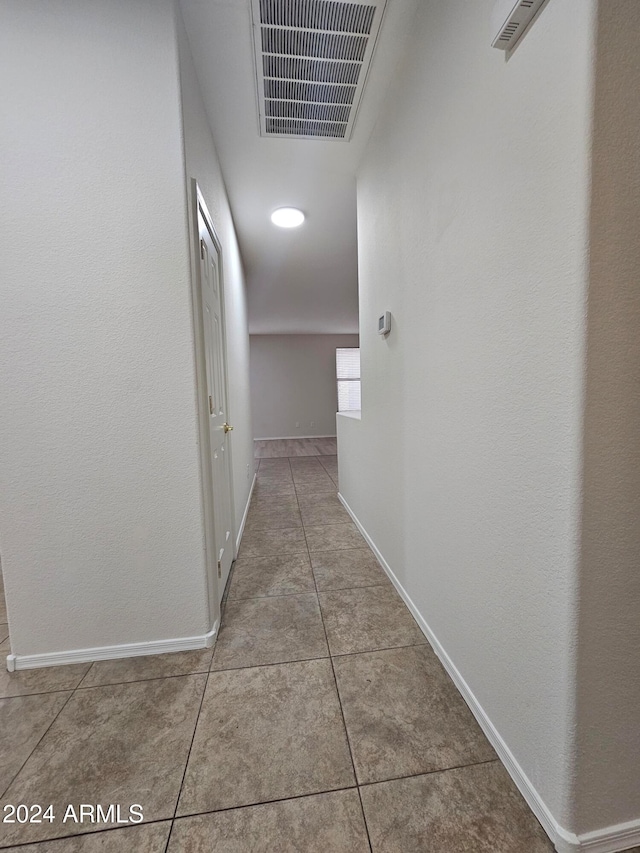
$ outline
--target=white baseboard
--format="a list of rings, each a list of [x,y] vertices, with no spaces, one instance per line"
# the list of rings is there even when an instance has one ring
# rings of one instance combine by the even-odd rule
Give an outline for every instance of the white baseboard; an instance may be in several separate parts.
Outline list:
[[[579,850],[591,853],[616,853],[640,846],[640,819],[598,830],[578,836],[579,840]]]
[[[237,557],[240,545],[244,531],[248,515],[252,497],[258,475],[254,474],[247,501],[237,536],[235,546],[235,551],[234,558]]]
[[[219,628],[219,620],[217,620],[212,629],[205,635],[135,643],[71,650],[51,653],[30,655],[17,655],[11,654],[7,656],[7,670],[11,672],[20,670],[114,659],[192,650],[212,647]]]
[[[205,635],[146,642],[80,649],[33,655],[21,655],[9,654],[6,659],[7,670],[11,672],[19,670],[97,661],[191,650],[212,647],[218,630],[219,622],[217,621],[212,629]],[[255,473],[236,541],[236,556],[242,538],[256,481]]]
[[[598,830],[578,836],[568,831],[558,823],[484,710],[461,674],[390,567],[380,551],[343,496],[338,492],[338,497],[360,531],[382,567],[411,612],[422,631],[463,697],[503,764],[559,853],[573,853],[577,851],[588,851],[592,853],[618,853],[640,845],[640,819],[627,823]]]
[[[331,435],[300,435],[288,436],[256,438],[255,437],[254,441],[270,441],[283,440],[306,439],[313,439],[336,438],[336,433]]]

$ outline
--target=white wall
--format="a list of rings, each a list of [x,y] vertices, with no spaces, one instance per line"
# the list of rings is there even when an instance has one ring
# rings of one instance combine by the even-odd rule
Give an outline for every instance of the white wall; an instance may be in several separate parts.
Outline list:
[[[206,203],[222,247],[227,357],[229,419],[235,430],[230,434],[234,479],[235,523],[240,524],[246,507],[254,471],[254,464],[249,372],[249,344],[246,290],[244,272],[225,186],[207,118],[182,17],[178,11],[178,40],[184,128],[186,179],[191,193],[191,179],[195,178]],[[190,216],[189,221],[190,235],[193,223]]]
[[[640,137],[640,9],[634,0],[602,0],[599,5],[594,119],[588,336],[587,340],[582,563],[579,594],[578,677],[575,795],[575,823],[589,831],[608,824],[640,819],[640,322],[640,159],[637,148]],[[634,843],[640,844],[640,831]]]
[[[208,629],[202,500],[200,480],[185,169],[175,16],[172,0],[27,0],[1,3],[0,72],[4,116],[2,144],[0,214],[2,305],[0,364],[3,402],[0,426],[0,539],[13,653],[26,655],[205,634]],[[212,151],[197,129],[188,104],[188,166],[203,184],[224,244],[230,313],[239,312],[230,336],[236,375],[247,369],[246,340],[242,341],[242,275],[215,159],[200,171],[197,144],[208,158]],[[242,421],[249,422],[246,388],[232,392],[232,404]],[[251,437],[240,430],[238,455],[243,463]]]
[[[335,418],[337,406],[336,365],[336,348],[341,347],[358,347],[358,335],[251,335],[251,390],[253,413],[253,433],[256,438],[276,438],[302,436],[331,436],[336,434]]]
[[[510,59],[490,47],[489,23],[493,0],[425,0],[419,9],[404,58],[358,176],[362,421],[340,419],[340,489],[555,818],[571,830],[576,618],[574,604],[579,548],[582,395],[588,231],[590,119],[594,3],[589,0],[551,2]],[[393,331],[386,341],[376,334],[375,319],[385,308],[393,313]]]

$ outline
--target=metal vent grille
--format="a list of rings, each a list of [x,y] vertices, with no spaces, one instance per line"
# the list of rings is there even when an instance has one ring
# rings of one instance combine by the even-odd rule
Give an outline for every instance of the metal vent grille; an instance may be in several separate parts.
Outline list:
[[[329,84],[319,84],[305,83],[298,81],[289,81],[274,79],[264,79],[264,97],[268,98],[328,104],[352,104],[355,92],[355,86],[337,86]]]
[[[279,119],[266,117],[267,133],[284,136],[309,137],[344,138],[344,124],[333,122],[323,122],[303,121],[291,119]]]
[[[306,57],[311,56],[321,58],[363,62],[363,60],[368,38],[364,36],[341,35],[276,28],[262,28],[261,32],[263,53]]]
[[[260,0],[260,21],[266,25],[283,26],[304,29],[311,29],[337,32],[370,34],[376,6],[339,2],[326,2],[326,0],[290,0],[286,3],[281,0]]]
[[[493,14],[492,27],[496,34],[492,43],[493,47],[504,50],[510,51],[523,36],[548,0],[498,0]]]
[[[329,0],[252,0],[254,43],[256,55],[257,89],[261,135],[270,136],[287,136],[301,138],[349,139],[351,134],[379,30],[386,0],[348,0],[344,2]]]
[[[265,104],[267,117],[285,117],[301,119],[316,122],[321,121],[346,123],[349,116],[350,106],[331,105],[288,101],[267,100]]]
[[[276,78],[289,81],[307,81],[343,84],[357,84],[360,70],[360,64],[339,62],[329,62],[264,55],[263,60],[263,74],[265,79]]]

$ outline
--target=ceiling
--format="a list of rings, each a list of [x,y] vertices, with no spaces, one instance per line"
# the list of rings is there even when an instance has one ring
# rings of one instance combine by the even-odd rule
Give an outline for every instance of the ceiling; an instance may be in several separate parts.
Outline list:
[[[208,116],[223,171],[247,277],[250,333],[254,334],[351,333],[358,331],[356,200],[356,171],[372,130],[419,0],[389,0],[351,140],[269,138],[260,135],[257,103],[250,0],[181,0],[181,7]],[[299,229],[279,229],[270,223],[270,212],[281,206],[295,206],[306,212],[306,221]]]

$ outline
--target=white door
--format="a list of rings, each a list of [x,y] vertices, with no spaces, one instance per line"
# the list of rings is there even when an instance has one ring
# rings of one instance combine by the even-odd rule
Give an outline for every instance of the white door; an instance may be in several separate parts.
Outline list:
[[[217,568],[219,601],[222,597],[234,555],[231,486],[231,472],[229,447],[231,427],[228,422],[226,384],[226,353],[223,318],[223,299],[221,290],[219,253],[199,206],[198,211],[198,224],[200,243],[200,272],[202,311],[206,368],[206,389],[210,445],[214,527],[213,540],[214,556],[213,563]]]

